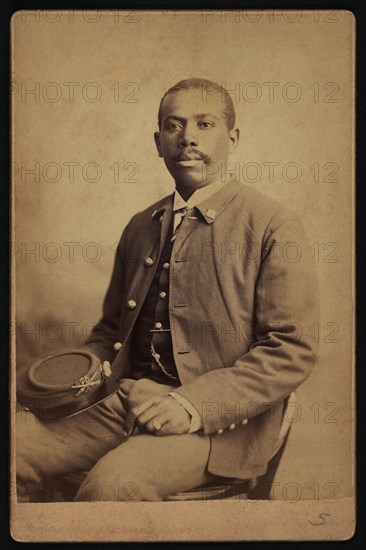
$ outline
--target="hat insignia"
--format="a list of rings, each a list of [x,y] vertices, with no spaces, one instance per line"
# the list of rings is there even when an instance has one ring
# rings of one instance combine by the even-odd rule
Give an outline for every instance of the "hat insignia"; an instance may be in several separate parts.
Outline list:
[[[94,379],[97,374],[97,370],[91,378],[87,375],[83,376],[84,377],[79,378],[79,384],[77,385],[73,385],[72,384],[71,389],[77,389],[79,390],[75,393],[75,397],[79,396],[82,393],[86,393],[90,391],[93,386],[98,385],[100,384],[101,380],[94,380]]]

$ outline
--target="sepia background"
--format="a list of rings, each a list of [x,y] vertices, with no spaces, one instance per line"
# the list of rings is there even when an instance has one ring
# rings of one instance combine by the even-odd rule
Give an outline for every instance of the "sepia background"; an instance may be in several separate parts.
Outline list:
[[[298,393],[299,410],[275,480],[275,500],[330,502],[352,495],[352,423],[353,247],[353,18],[349,12],[211,12],[207,13],[149,12],[49,12],[18,12],[12,20],[13,194],[14,230],[12,240],[15,280],[16,323],[11,326],[17,338],[16,361],[18,369],[48,352],[64,347],[78,347],[100,316],[102,301],[110,278],[115,248],[121,232],[133,214],[174,190],[173,182],[155,149],[153,134],[156,129],[159,100],[167,88],[183,78],[204,77],[224,85],[233,96],[241,139],[232,162],[238,166],[244,182],[296,209],[303,217],[318,274],[321,299],[321,316],[308,329],[320,343],[320,362]]]

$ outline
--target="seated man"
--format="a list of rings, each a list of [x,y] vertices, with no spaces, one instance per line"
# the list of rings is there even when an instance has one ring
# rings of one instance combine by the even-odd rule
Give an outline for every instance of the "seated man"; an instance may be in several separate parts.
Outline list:
[[[224,89],[208,80],[193,78],[178,83],[167,91],[161,100],[158,117],[159,131],[154,134],[157,148],[175,182],[175,192],[134,216],[124,230],[117,249],[111,281],[105,298],[102,317],[85,344],[120,383],[120,390],[102,403],[74,417],[48,422],[37,419],[30,412],[18,414],[17,437],[19,498],[34,494],[34,487],[48,479],[75,472],[88,472],[76,495],[76,500],[164,500],[170,495],[199,486],[217,477],[249,479],[264,474],[276,444],[286,399],[309,375],[316,359],[310,327],[317,318],[317,286],[308,245],[300,220],[274,200],[227,176],[226,165],[239,140],[232,100]]]

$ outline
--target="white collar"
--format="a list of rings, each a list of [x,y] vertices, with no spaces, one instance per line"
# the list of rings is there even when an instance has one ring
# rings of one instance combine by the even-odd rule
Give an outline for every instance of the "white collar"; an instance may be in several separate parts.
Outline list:
[[[173,211],[183,208],[187,208],[189,209],[194,207],[200,203],[207,199],[219,190],[225,183],[220,178],[214,182],[196,190],[190,197],[187,202],[183,199],[177,189],[175,189],[173,204]]]

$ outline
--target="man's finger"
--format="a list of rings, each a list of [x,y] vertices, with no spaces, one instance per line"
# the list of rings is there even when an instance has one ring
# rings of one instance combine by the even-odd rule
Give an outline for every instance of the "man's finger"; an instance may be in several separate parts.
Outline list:
[[[127,435],[127,436],[131,435],[136,425],[140,415],[144,413],[148,409],[155,404],[161,401],[160,397],[154,396],[156,397],[151,398],[140,405],[132,408],[127,415],[125,420],[124,429]]]
[[[169,419],[168,421],[164,423],[160,429],[160,430],[154,432],[154,435],[159,437],[168,435],[184,433],[183,431],[178,430],[175,428],[173,428],[172,424]]]
[[[138,416],[137,421],[139,424],[144,425],[151,421],[157,417],[162,415],[164,413],[163,409],[160,405],[160,403],[156,403],[158,404],[153,404],[146,410],[140,415]]]
[[[134,430],[134,429],[136,425],[136,416],[130,413],[132,412],[128,413],[125,419],[124,426],[124,431],[126,435],[126,436],[130,436]]]
[[[139,418],[144,412],[148,410],[151,406],[156,405],[161,402],[163,398],[158,396],[154,396],[140,404],[133,407],[130,412],[132,414],[137,418]]]
[[[168,423],[169,419],[162,415],[157,414],[154,418],[150,420],[144,425],[144,429],[150,433],[154,433],[156,435],[161,431],[164,426]]]

